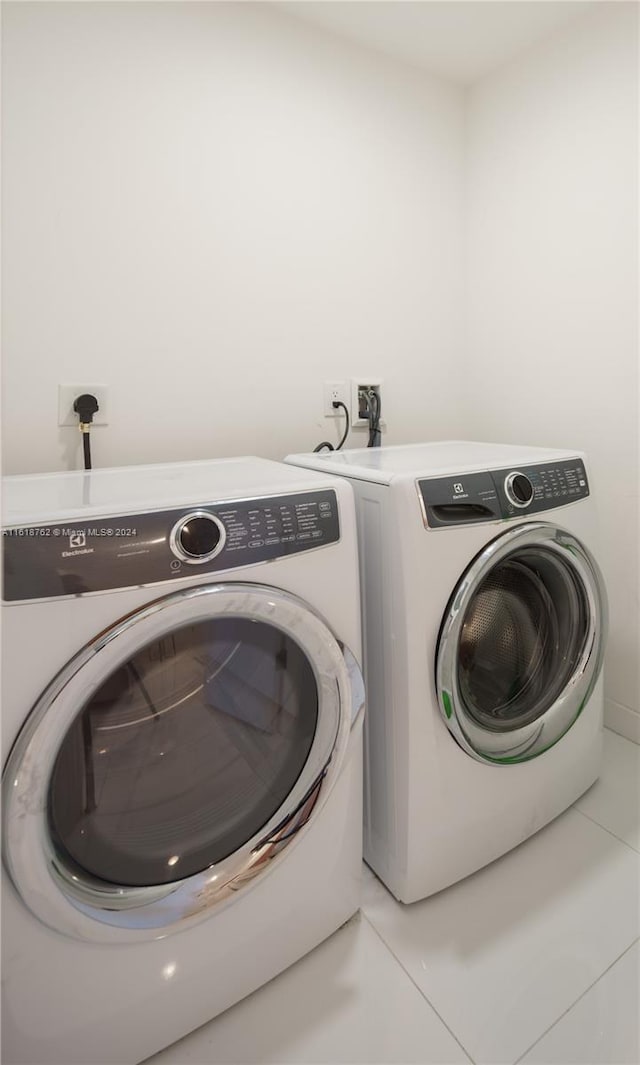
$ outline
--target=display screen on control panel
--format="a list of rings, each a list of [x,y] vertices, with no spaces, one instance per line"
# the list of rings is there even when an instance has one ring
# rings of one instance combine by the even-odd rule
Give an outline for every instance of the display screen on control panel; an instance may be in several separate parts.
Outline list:
[[[273,560],[339,541],[340,533],[337,496],[332,489],[272,497],[198,505],[117,518],[95,519],[3,530],[4,564],[4,601],[14,601],[81,594],[197,576]],[[215,557],[208,550],[202,559],[189,551],[191,539],[183,534],[204,514],[221,535],[207,538],[214,547]]]
[[[417,481],[425,525],[431,529],[506,519],[550,510],[589,496],[589,488],[584,463],[578,458],[558,462],[522,466],[515,468],[471,473],[441,478],[433,478]]]

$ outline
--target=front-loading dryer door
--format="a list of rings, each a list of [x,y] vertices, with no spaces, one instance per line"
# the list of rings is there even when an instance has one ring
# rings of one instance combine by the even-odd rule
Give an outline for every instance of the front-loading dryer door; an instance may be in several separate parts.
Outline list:
[[[469,567],[453,592],[441,627],[436,656],[436,682],[439,706],[446,724],[461,746],[475,758],[489,763],[510,764],[531,759],[555,744],[576,721],[596,683],[602,664],[606,630],[606,597],[600,571],[588,550],[570,533],[546,523],[532,523],[512,529],[487,545]]]
[[[263,873],[318,815],[345,757],[350,732],[365,702],[362,677],[351,652],[337,641],[324,621],[298,598],[274,588],[243,583],[195,587],[163,597],[119,621],[76,655],[41,696],[16,741],[4,773],[4,859],[14,883],[30,910],[53,928],[83,939],[108,942],[157,937],[198,919]]]

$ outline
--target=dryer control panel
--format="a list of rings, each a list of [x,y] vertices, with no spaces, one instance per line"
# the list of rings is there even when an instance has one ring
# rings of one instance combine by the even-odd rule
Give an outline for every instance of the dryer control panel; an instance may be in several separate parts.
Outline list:
[[[74,595],[149,584],[229,570],[268,561],[335,543],[340,539],[338,504],[334,490],[320,490],[273,497],[198,504],[174,509],[87,520],[3,529],[4,565],[4,601],[18,601]]]
[[[583,460],[577,458],[553,463],[526,465],[515,468],[468,473],[450,477],[422,479],[417,482],[425,526],[432,529],[488,521],[504,520],[524,515],[544,512],[589,496],[589,488]]]

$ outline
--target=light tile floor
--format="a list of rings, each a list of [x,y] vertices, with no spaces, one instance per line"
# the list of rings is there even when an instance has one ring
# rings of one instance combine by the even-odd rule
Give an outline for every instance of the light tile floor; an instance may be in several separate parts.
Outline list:
[[[599,782],[570,810],[518,848],[462,882],[422,902],[407,906],[399,905],[370,871],[365,869],[362,913],[285,973],[213,1021],[148,1061],[148,1065],[303,1065],[475,1063],[482,1065],[639,1064],[640,874],[640,747],[606,730],[604,771]]]

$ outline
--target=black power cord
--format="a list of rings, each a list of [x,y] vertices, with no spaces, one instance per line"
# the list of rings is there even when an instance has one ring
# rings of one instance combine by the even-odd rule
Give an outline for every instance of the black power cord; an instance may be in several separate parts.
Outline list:
[[[90,438],[90,428],[94,415],[99,409],[99,405],[95,396],[91,394],[82,394],[74,400],[73,408],[74,412],[78,414],[79,420],[79,429],[83,436],[84,469],[89,471],[92,467],[91,461]]]
[[[324,449],[332,451],[335,450],[339,450],[343,447],[350,430],[350,420],[347,406],[342,401],[333,401],[332,405],[334,409],[342,408],[344,411],[346,423],[344,433],[339,443],[336,447],[328,441],[324,441],[319,444],[313,449],[314,453],[318,452]]]
[[[343,409],[345,416],[345,428],[344,433],[340,441],[335,450],[341,450],[346,440],[350,430],[350,422],[349,413],[346,405],[340,401],[333,402],[333,407],[337,409],[341,407]]]

